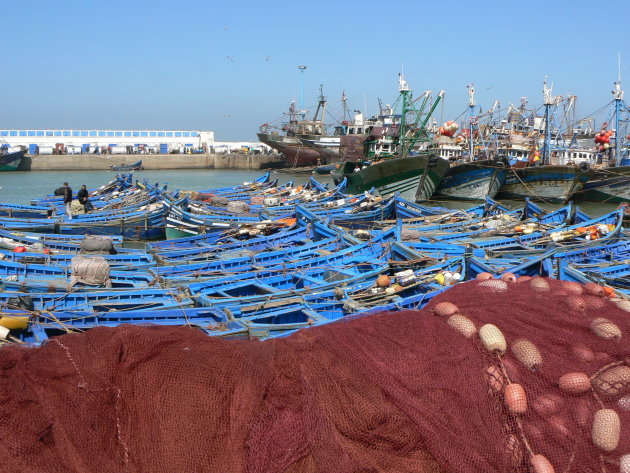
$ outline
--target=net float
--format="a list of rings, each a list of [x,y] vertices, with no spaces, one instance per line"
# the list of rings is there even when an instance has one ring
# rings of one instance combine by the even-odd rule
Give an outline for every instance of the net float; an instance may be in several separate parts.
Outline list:
[[[546,457],[540,454],[536,454],[532,456],[530,461],[533,468],[534,473],[556,473],[552,465]]]
[[[588,294],[597,296],[601,296],[605,295],[604,288],[600,285],[595,283],[589,282],[584,285],[584,291]]]
[[[511,346],[512,352],[518,361],[528,368],[530,369],[534,369],[542,364],[543,360],[540,352],[536,346],[530,341],[523,339],[518,339]]]
[[[524,389],[519,383],[513,383],[506,386],[504,390],[505,403],[510,411],[514,414],[524,414],[527,410],[527,399],[526,394]]]
[[[609,320],[605,318],[595,318],[591,323],[591,329],[595,335],[606,340],[615,339],[619,340],[622,336],[621,329],[620,331],[619,327]]]
[[[562,284],[562,288],[575,295],[581,295],[583,292],[583,286],[580,284],[576,282],[572,281],[563,281]]]
[[[530,282],[531,287],[536,290],[540,292],[544,292],[549,290],[549,284],[544,278],[540,277],[534,277]]]
[[[467,338],[471,338],[477,331],[475,324],[468,318],[463,315],[459,314],[452,314],[447,321],[447,324],[459,332]]]
[[[441,302],[435,305],[432,310],[434,314],[441,316],[450,316],[460,311],[456,305],[449,302]]]
[[[623,365],[610,367],[591,381],[593,386],[599,394],[612,396],[623,395],[630,393],[630,367]]]
[[[483,273],[479,273],[476,277],[476,280],[484,281],[486,280],[493,279],[493,275],[491,273],[487,272],[481,272]]]
[[[599,409],[595,414],[592,427],[592,441],[595,446],[606,452],[610,452],[616,449],[620,439],[620,434],[621,426],[620,419],[615,410],[605,408],[603,409]]]
[[[560,377],[558,383],[560,389],[565,392],[572,394],[580,394],[589,391],[591,388],[591,383],[590,379],[587,374],[579,372],[570,372]]]
[[[507,345],[504,335],[499,328],[492,324],[486,324],[479,329],[479,336],[485,348],[491,352],[497,352],[501,354],[505,353]]]
[[[574,295],[567,297],[566,302],[567,306],[572,310],[578,312],[584,312],[587,308],[587,304],[583,297]]]
[[[507,291],[507,284],[505,281],[498,279],[488,279],[490,280],[483,281],[478,285],[493,292],[503,292]]]
[[[616,303],[617,307],[625,311],[630,312],[630,301],[626,300],[618,300],[620,301],[616,301]]]
[[[507,272],[508,273],[504,273],[501,277],[501,281],[502,280],[506,282],[516,282],[517,278],[513,273]]]

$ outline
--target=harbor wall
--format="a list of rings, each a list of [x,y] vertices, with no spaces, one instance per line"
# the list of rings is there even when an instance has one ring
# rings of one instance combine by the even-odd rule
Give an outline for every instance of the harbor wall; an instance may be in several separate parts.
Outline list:
[[[75,154],[71,155],[41,155],[27,156],[20,167],[24,170],[43,171],[76,170],[109,170],[111,165],[130,164],[142,160],[144,169],[149,170],[174,169],[243,169],[256,170],[261,169],[261,165],[268,163],[277,163],[282,159],[277,155],[251,154],[178,154],[106,155],[84,154]]]

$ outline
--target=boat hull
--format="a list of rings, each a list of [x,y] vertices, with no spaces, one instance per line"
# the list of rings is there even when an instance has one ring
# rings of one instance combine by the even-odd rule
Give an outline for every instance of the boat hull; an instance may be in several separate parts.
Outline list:
[[[18,151],[16,152],[8,153],[4,155],[0,156],[0,171],[16,171],[20,165],[25,155],[25,151]]]
[[[584,183],[588,180],[588,175],[575,166],[538,166],[517,169],[513,168],[507,173],[506,181],[498,193],[498,198],[518,199],[527,198],[549,202],[563,203],[568,201],[572,196],[583,188]]]
[[[493,199],[505,182],[507,174],[507,168],[497,166],[491,161],[481,161],[474,163],[464,163],[451,167],[446,175],[442,179],[440,185],[436,191],[436,195],[443,198],[462,200],[485,200],[487,196]]]
[[[258,133],[257,135],[260,141],[275,149],[285,156],[285,167],[295,167],[312,166],[317,165],[318,161],[322,160],[320,153],[305,146],[298,137],[290,137],[265,133]]]
[[[408,157],[387,159],[364,167],[358,172],[345,172],[357,166],[353,163],[345,163],[337,170],[333,172],[336,181],[340,182],[345,177],[347,181],[346,191],[351,194],[358,194],[375,188],[379,195],[388,196],[397,192],[404,198],[408,200],[422,201],[430,199],[437,188],[442,178],[448,170],[448,162],[433,155],[420,155]]]
[[[618,203],[630,201],[630,166],[620,166],[622,167],[608,168],[589,172],[589,180],[584,186],[583,190],[576,196],[581,200],[599,202]]]

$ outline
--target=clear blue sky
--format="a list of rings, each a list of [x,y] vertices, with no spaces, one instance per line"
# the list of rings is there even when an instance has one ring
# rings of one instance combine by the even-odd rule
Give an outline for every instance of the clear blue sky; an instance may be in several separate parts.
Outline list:
[[[364,108],[364,99],[369,113],[375,113],[378,96],[386,103],[394,102],[397,94],[397,75],[403,65],[406,78],[416,92],[445,89],[444,119],[453,118],[466,108],[466,83],[475,82],[477,103],[485,110],[498,98],[504,108],[526,95],[531,104],[541,104],[542,81],[546,74],[554,84],[554,94],[564,95],[570,92],[578,96],[578,114],[586,115],[610,102],[613,82],[617,77],[617,52],[621,53],[624,84],[630,100],[630,1],[566,1],[406,2],[364,1],[263,1],[66,0],[4,0],[3,5],[1,97],[0,128],[90,128],[188,129],[215,130],[217,140],[253,140],[260,124],[280,118],[293,98],[299,102],[300,84],[298,65],[305,64],[305,105],[314,107],[320,82],[323,86],[333,112],[339,113],[341,90],[345,90],[352,108]]]

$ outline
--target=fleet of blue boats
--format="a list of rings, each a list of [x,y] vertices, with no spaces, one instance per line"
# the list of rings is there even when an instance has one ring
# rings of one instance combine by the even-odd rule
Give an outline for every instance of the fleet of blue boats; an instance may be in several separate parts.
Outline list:
[[[123,173],[107,184],[89,192],[94,211],[65,217],[62,198],[51,195],[32,201],[30,205],[0,204],[0,336],[6,341],[39,344],[56,335],[103,326],[112,327],[125,323],[188,326],[212,336],[262,339],[287,335],[299,329],[339,321],[353,314],[421,307],[446,288],[485,273],[498,277],[510,273],[518,277],[546,276],[581,282],[598,282],[623,297],[630,295],[630,246],[622,208],[593,219],[572,203],[554,211],[546,211],[527,199],[520,208],[509,208],[488,198],[478,205],[461,211],[407,201],[398,194],[382,197],[373,192],[348,195],[345,180],[332,189],[311,178],[302,186],[291,182],[280,185],[268,173],[251,183],[199,192],[170,192],[166,186],[135,181]],[[128,240],[145,242],[131,249]]]

